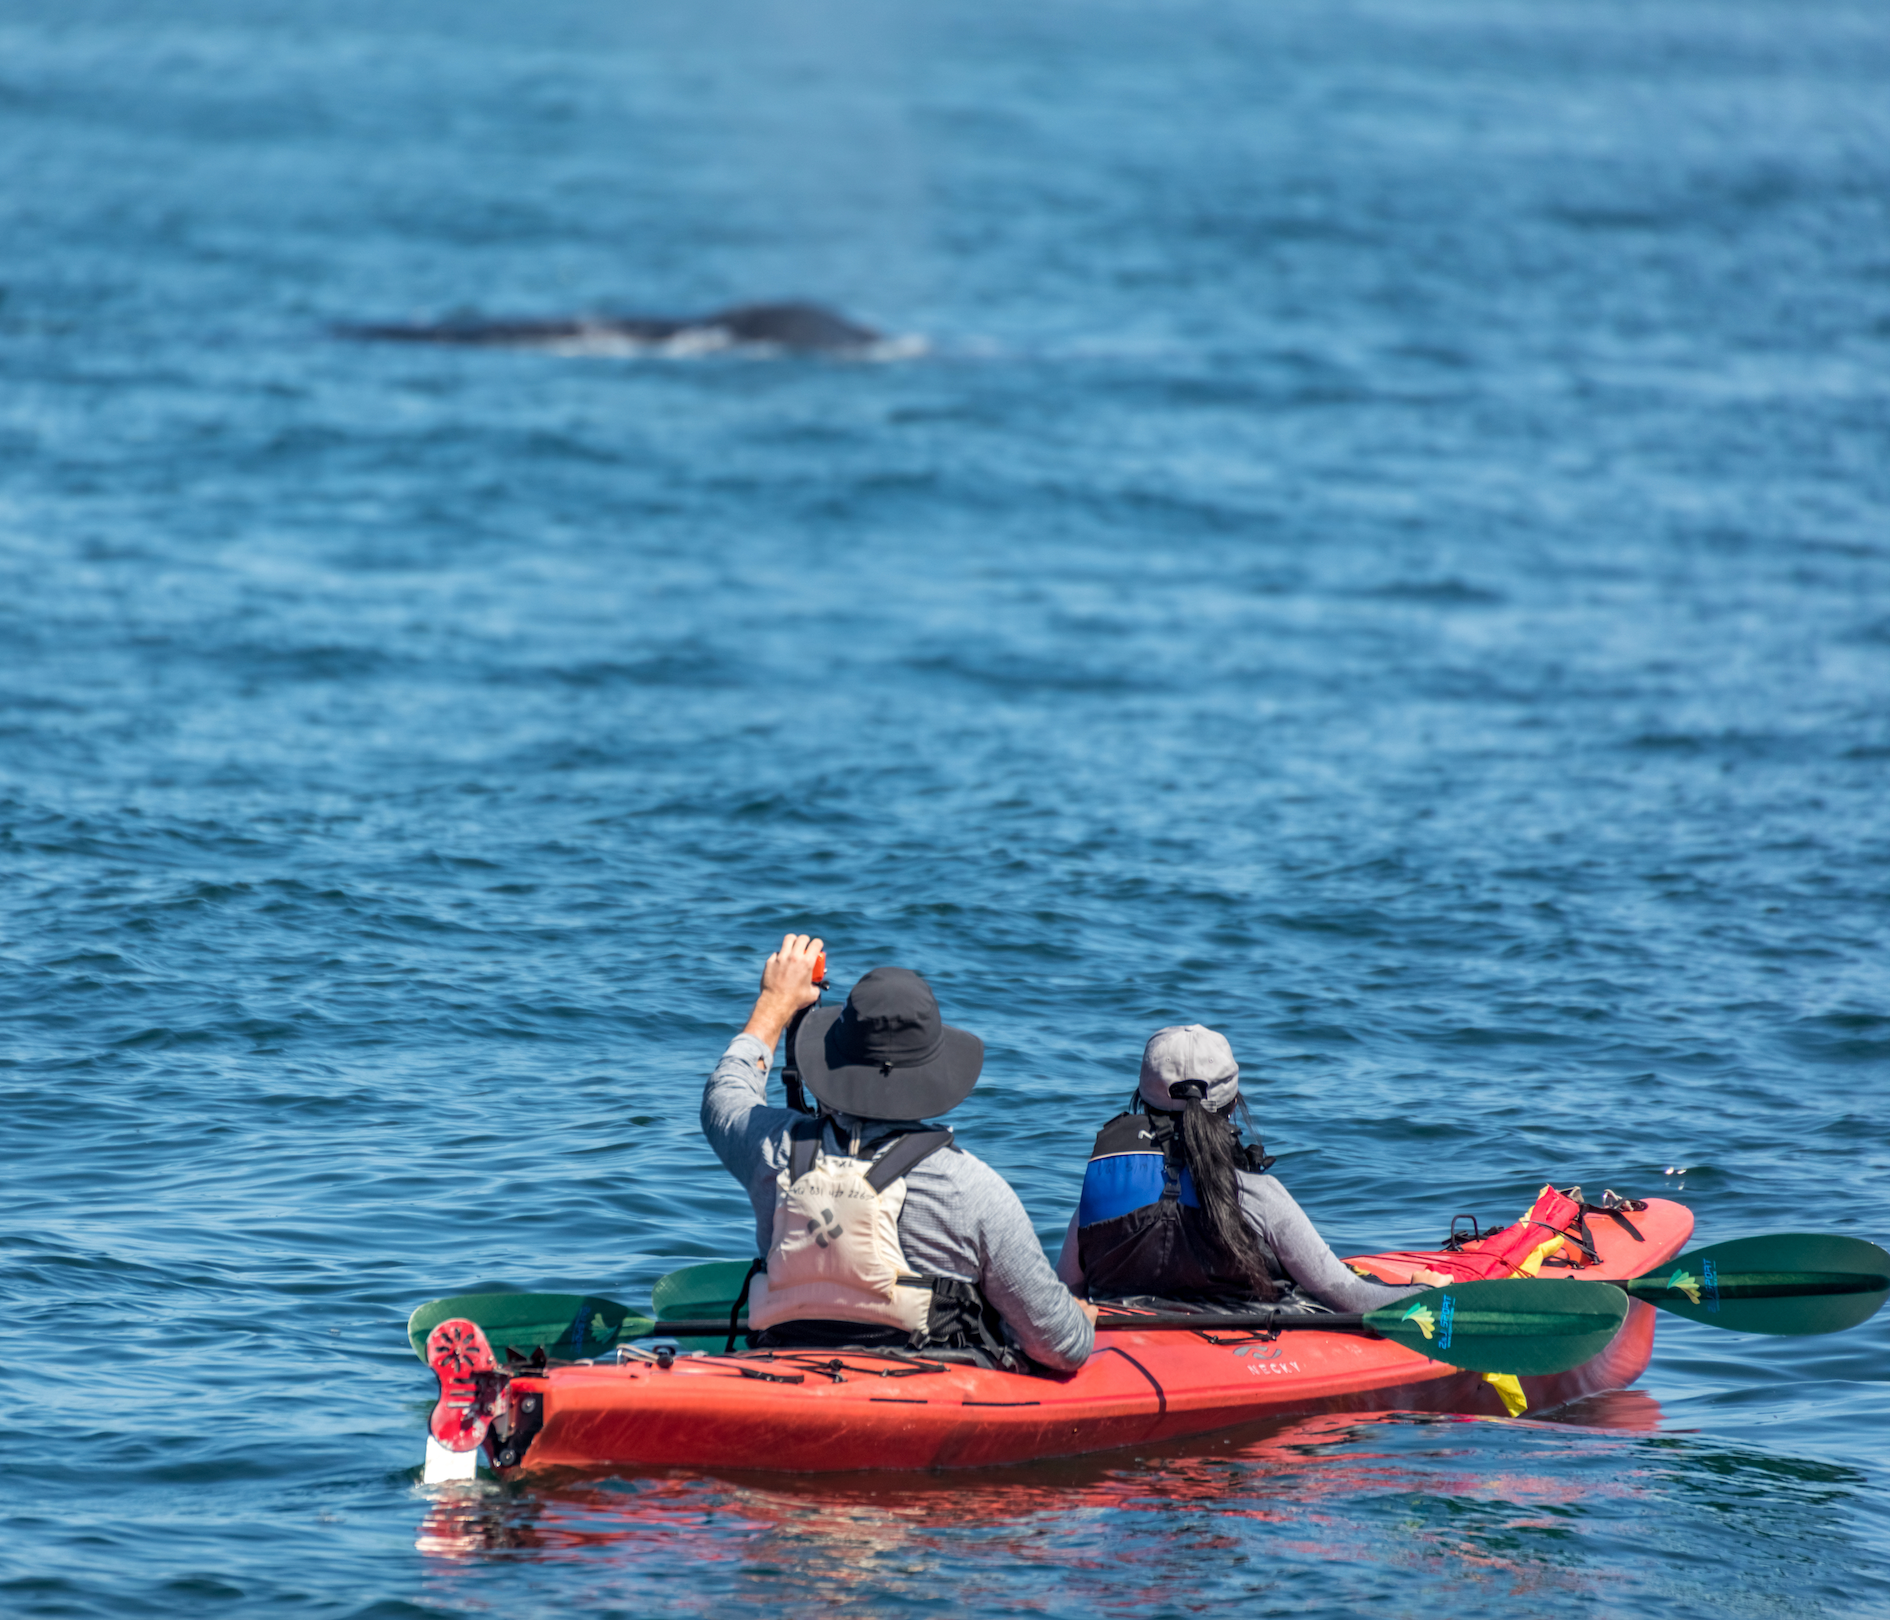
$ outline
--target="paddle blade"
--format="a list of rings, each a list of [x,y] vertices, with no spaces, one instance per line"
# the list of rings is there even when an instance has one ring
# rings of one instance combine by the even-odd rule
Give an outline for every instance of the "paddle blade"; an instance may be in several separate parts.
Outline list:
[[[655,1331],[661,1333],[664,1320],[726,1320],[739,1297],[750,1268],[748,1260],[706,1262],[668,1274],[657,1281],[652,1291],[652,1309],[659,1321]],[[677,1342],[685,1350],[722,1350],[728,1341],[725,1333],[712,1337],[680,1337]]]
[[[1472,1281],[1436,1289],[1366,1314],[1364,1325],[1428,1358],[1476,1371],[1522,1375],[1543,1375],[1566,1371],[1587,1361],[1607,1347],[1623,1323],[1628,1300],[1618,1287],[1600,1282],[1522,1280]]]
[[[1858,1325],[1873,1316],[1890,1295],[1890,1252],[1857,1238],[1807,1234],[1778,1234],[1730,1241],[1686,1253],[1650,1274],[1621,1284],[1631,1296],[1678,1315],[1713,1326],[1757,1334],[1805,1336],[1835,1332]]]
[[[648,1318],[619,1303],[598,1297],[549,1294],[497,1293],[451,1297],[421,1305],[411,1316],[408,1327],[410,1342],[423,1361],[428,1334],[441,1322],[456,1318],[475,1322],[501,1357],[508,1347],[525,1354],[542,1347],[549,1356],[569,1361],[601,1355],[620,1342],[649,1333],[652,1325]]]
[[[672,1318],[725,1316],[735,1304],[749,1271],[749,1262],[737,1260],[702,1263],[671,1273],[658,1280],[652,1291],[652,1309],[657,1319]]]

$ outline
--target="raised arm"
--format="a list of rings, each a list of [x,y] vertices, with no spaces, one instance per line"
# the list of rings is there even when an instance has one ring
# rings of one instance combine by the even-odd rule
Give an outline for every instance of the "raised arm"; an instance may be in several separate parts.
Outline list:
[[[822,942],[804,935],[788,935],[764,963],[760,990],[743,1031],[733,1039],[706,1083],[699,1112],[703,1133],[720,1161],[748,1192],[757,1209],[757,1242],[765,1247],[770,1235],[765,1209],[771,1204],[774,1167],[767,1160],[768,1145],[796,1117],[788,1110],[766,1105],[766,1078],[773,1051],[795,1012],[819,999],[812,983],[813,966],[823,948]]]

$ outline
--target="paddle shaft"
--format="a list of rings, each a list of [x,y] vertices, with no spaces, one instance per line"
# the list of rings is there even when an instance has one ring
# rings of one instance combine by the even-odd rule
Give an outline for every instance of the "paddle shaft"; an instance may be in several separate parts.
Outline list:
[[[1276,1312],[1199,1314],[1154,1312],[1143,1313],[1101,1312],[1096,1321],[1097,1329],[1122,1330],[1154,1328],[1165,1329],[1255,1329],[1266,1331],[1297,1329],[1371,1331],[1362,1313],[1282,1313]]]
[[[1727,1299],[1747,1300],[1794,1299],[1881,1293],[1890,1288],[1890,1277],[1855,1273],[1837,1274],[1798,1273],[1775,1275],[1733,1273],[1716,1277],[1711,1289]],[[1669,1305],[1670,1284],[1654,1273],[1619,1284],[1632,1297],[1645,1299],[1658,1306]]]
[[[1580,1365],[1607,1347],[1621,1327],[1629,1302],[1619,1289],[1607,1284],[1570,1281],[1553,1284],[1484,1280],[1423,1291],[1368,1313],[1311,1313],[1270,1306],[1216,1310],[1144,1310],[1120,1304],[1099,1313],[1097,1326],[1115,1332],[1179,1332],[1205,1336],[1229,1329],[1247,1339],[1268,1338],[1286,1330],[1370,1335],[1447,1365],[1482,1372],[1549,1375]],[[672,1317],[659,1314],[652,1333],[696,1341],[728,1340],[744,1326],[738,1318],[685,1315],[680,1307]]]
[[[1371,1331],[1361,1313],[1312,1314],[1271,1312],[1212,1314],[1103,1312],[1096,1321],[1098,1330],[1163,1329],[1254,1329],[1269,1331],[1299,1328],[1327,1331]],[[727,1317],[715,1318],[661,1320],[655,1323],[651,1336],[684,1338],[726,1336],[731,1329]],[[749,1331],[745,1318],[734,1325],[737,1333]]]

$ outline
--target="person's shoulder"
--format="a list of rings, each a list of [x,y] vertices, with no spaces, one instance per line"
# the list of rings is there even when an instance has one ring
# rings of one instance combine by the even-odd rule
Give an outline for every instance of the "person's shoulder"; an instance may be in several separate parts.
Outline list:
[[[1095,1158],[1128,1153],[1140,1153],[1161,1151],[1156,1142],[1157,1132],[1152,1129],[1148,1116],[1138,1111],[1129,1110],[1118,1114],[1107,1121],[1097,1134],[1090,1157]]]
[[[930,1158],[929,1162],[937,1163],[955,1173],[970,1176],[988,1176],[1002,1179],[995,1170],[954,1134],[953,1139]]]
[[[1249,1203],[1278,1212],[1298,1209],[1297,1203],[1282,1181],[1270,1173],[1258,1170],[1242,1169],[1237,1173],[1243,1194]]]
[[[748,1127],[774,1163],[786,1163],[794,1133],[810,1117],[791,1109],[763,1103],[757,1105],[748,1115]]]
[[[1017,1196],[1006,1178],[969,1148],[955,1141],[923,1162],[935,1166],[963,1189],[980,1189],[998,1195]]]

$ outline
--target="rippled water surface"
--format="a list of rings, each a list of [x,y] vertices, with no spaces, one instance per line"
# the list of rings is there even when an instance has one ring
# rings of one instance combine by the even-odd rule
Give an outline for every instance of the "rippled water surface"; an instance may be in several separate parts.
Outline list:
[[[1866,1615],[1890,1608],[1890,1326],[1792,1342],[1665,1323],[1639,1388],[1543,1420],[1321,1419],[1183,1447],[950,1479],[623,1478],[440,1494],[416,1483],[430,1379],[401,1332],[416,1302],[486,1282],[630,1297],[689,1259],[747,1253],[746,1203],[696,1135],[696,1093],[784,927],[821,931],[843,980],[888,959],[919,967],[989,1049],[985,1081],[952,1123],[1011,1179],[1054,1244],[1087,1152],[1155,1024],[1200,1019],[1230,1032],[1279,1172],[1342,1248],[1435,1242],[1458,1210],[1508,1218],[1544,1180],[1685,1198],[1706,1241],[1777,1229],[1890,1237],[1890,97],[1890,26],[1876,3],[693,5],[0,1],[0,1134],[0,1352],[9,1400],[0,1608],[27,1616],[780,1613]],[[331,335],[346,322],[722,306],[813,297],[911,342],[886,362],[375,347]]]

